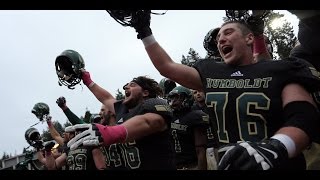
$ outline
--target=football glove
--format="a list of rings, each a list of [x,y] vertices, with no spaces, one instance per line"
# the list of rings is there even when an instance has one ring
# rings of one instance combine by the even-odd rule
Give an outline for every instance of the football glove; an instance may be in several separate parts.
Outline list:
[[[132,25],[135,29],[138,34],[137,33],[137,38],[140,39],[142,39],[151,35],[152,33],[150,26],[151,14],[151,10],[139,10],[134,13],[133,12],[132,19]]]
[[[76,131],[79,131],[80,128],[82,130],[86,129],[86,130],[78,134],[67,143],[69,144],[67,144],[71,151],[77,148],[82,145],[93,146],[98,146],[102,144],[103,142],[103,138],[102,140],[101,134],[95,124],[78,124],[73,126]]]
[[[56,102],[60,108],[62,108],[66,106],[66,99],[62,96],[60,97],[56,100]]]
[[[278,168],[282,162],[285,162],[288,158],[288,153],[284,145],[278,140],[274,139],[269,139],[271,140],[267,140],[260,142],[240,142],[235,144],[231,144],[225,147],[221,148],[218,152],[224,154],[220,159],[218,166],[218,170],[265,170]]]
[[[82,145],[85,146],[98,146],[102,145],[107,146],[114,143],[120,143],[125,141],[127,137],[127,132],[126,128],[122,125],[110,126],[104,126],[100,124],[78,124],[74,126],[72,126],[76,129],[76,133],[78,130],[84,131],[78,134],[68,142],[68,148],[69,146],[71,151]]]
[[[253,32],[255,36],[262,35],[264,31],[264,22],[262,18],[260,17],[254,16],[250,16],[246,21],[246,22],[249,27]]]
[[[92,87],[93,83],[92,79],[91,78],[90,73],[88,71],[82,70],[82,80],[84,84],[88,87]]]

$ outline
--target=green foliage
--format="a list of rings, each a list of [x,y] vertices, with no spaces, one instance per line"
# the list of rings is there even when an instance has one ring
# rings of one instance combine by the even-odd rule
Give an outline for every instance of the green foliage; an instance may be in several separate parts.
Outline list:
[[[293,26],[288,22],[285,20],[284,24],[280,27],[275,29],[272,29],[271,24],[274,19],[283,17],[284,15],[279,13],[271,12],[267,17],[265,21],[266,23],[265,33],[269,38],[274,48],[274,52],[273,54],[276,58],[283,59],[289,56],[290,50],[294,47],[297,40],[297,38],[294,34]]]
[[[183,54],[182,57],[181,64],[187,65],[191,67],[194,66],[194,65],[197,61],[201,59],[201,58],[197,52],[192,48],[190,48],[187,56],[185,57]]]
[[[90,119],[92,114],[88,109],[85,113],[85,115],[83,119],[84,122],[86,123],[90,123]]]
[[[117,88],[116,99],[117,100],[121,100],[125,98],[124,94],[118,89]]]
[[[67,121],[64,125],[64,128],[69,126],[73,126],[72,125],[71,123]],[[63,131],[64,133],[64,130]]]

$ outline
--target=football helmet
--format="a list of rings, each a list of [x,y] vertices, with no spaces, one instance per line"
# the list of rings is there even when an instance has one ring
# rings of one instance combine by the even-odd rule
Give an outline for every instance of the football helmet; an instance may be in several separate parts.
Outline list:
[[[177,86],[169,92],[168,97],[168,102],[172,109],[173,108],[175,110],[179,110],[191,108],[191,105],[192,107],[194,101],[192,91],[189,89],[185,87],[181,86]],[[181,102],[179,105],[175,104],[175,101],[177,101],[180,100]]]
[[[90,123],[100,123],[101,117],[99,114],[92,114],[90,117]]]
[[[84,69],[85,65],[84,61],[81,55],[77,52],[73,50],[65,50],[58,56],[57,57],[55,61],[56,72],[59,79],[59,84],[60,86],[64,85],[68,87],[70,89],[74,89],[74,86],[81,82],[82,73],[80,69]]]
[[[27,142],[29,145],[34,147],[39,148],[43,147],[42,142],[43,144],[43,142],[40,135],[39,131],[35,128],[34,127],[30,127],[30,128],[26,130],[25,134],[25,138]]]
[[[40,102],[38,103],[36,103],[31,111],[40,121],[44,120],[44,119],[48,114],[49,116],[50,111],[49,107],[46,103]]]
[[[217,46],[216,39],[216,37],[220,29],[221,28],[216,28],[212,29],[208,32],[204,38],[203,45],[208,54],[215,56],[220,56],[219,53]]]
[[[173,81],[167,78],[164,78],[160,80],[159,85],[161,88],[163,92],[165,98],[167,96],[172,89],[176,87],[176,83]]]

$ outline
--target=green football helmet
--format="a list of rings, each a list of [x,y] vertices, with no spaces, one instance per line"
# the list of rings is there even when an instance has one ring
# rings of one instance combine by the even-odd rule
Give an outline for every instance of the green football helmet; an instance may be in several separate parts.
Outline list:
[[[50,111],[49,107],[46,103],[40,102],[38,103],[36,103],[31,111],[34,115],[35,113],[35,115],[41,122],[48,114],[49,116]]]
[[[176,83],[173,81],[167,78],[164,78],[160,80],[159,85],[161,88],[163,92],[164,96],[165,99],[169,93],[172,89],[176,87]]]
[[[59,79],[59,84],[60,86],[64,85],[68,87],[70,89],[74,89],[74,86],[80,83],[81,81],[82,74],[81,69],[84,69],[85,65],[84,61],[81,55],[77,52],[73,50],[65,50],[58,56],[57,57],[55,61],[56,72]]]
[[[26,130],[25,134],[25,138],[27,142],[30,146],[34,146],[33,147],[37,145],[41,146],[42,142],[41,137],[39,132],[36,128],[32,127],[30,127],[30,128]]]
[[[168,102],[171,107],[175,110],[180,110],[184,109],[191,108],[191,105],[192,107],[194,101],[192,91],[189,89],[185,87],[181,86],[178,86],[174,88],[169,92],[168,97]],[[177,100],[181,100],[181,104],[179,106],[175,105],[174,106],[174,101],[176,101]]]
[[[208,32],[204,38],[203,45],[205,49],[209,55],[210,56],[218,56],[218,57],[220,56],[219,53],[216,41],[216,37],[220,29],[221,28],[216,28],[212,29]]]

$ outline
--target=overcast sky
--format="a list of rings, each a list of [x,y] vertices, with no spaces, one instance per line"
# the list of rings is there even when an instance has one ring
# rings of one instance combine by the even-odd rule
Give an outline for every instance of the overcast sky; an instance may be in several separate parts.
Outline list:
[[[62,125],[68,120],[64,114],[55,102],[58,97],[64,96],[70,109],[79,117],[84,115],[87,107],[92,113],[99,113],[101,104],[88,89],[85,85],[77,85],[73,91],[64,86],[59,86],[54,63],[57,56],[66,49],[72,49],[78,51],[84,59],[86,70],[90,72],[92,80],[115,96],[116,90],[135,77],[141,75],[147,75],[159,82],[162,77],[151,63],[141,41],[136,38],[136,31],[132,28],[122,26],[109,16],[108,12],[101,10],[82,11],[73,10],[71,11],[0,11],[0,48],[1,56],[0,65],[1,69],[0,74],[0,99],[1,104],[0,112],[1,116],[0,137],[0,157],[5,152],[13,155],[22,153],[23,148],[28,146],[24,136],[25,131],[32,125],[39,122],[31,112],[32,107],[39,102],[47,103],[50,108],[50,114],[54,120],[58,120]],[[216,10],[170,10],[164,15],[152,15],[151,26],[154,36],[159,43],[176,62],[180,62],[182,55],[187,55],[190,48],[195,49],[202,58],[206,55],[203,46],[204,37],[210,29],[220,26],[226,11]],[[297,34],[298,21],[294,15],[281,11],[292,25]],[[40,132],[48,127],[46,123],[40,123],[35,126]],[[152,11],[156,12],[166,12],[164,11]]]

